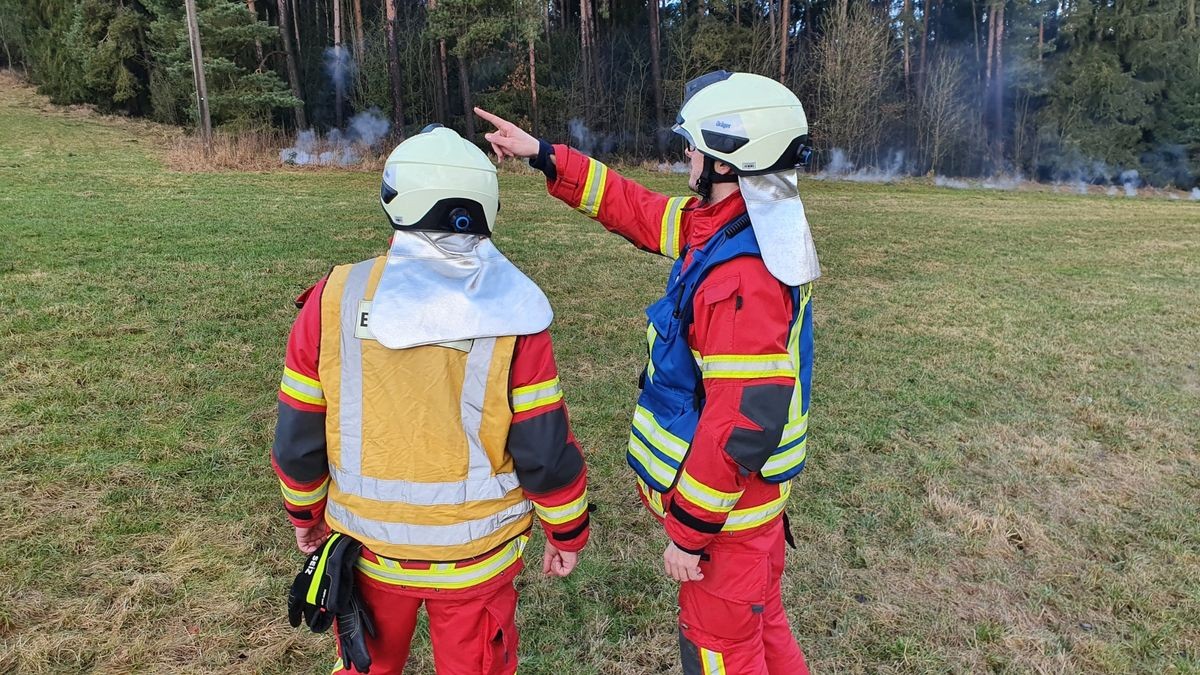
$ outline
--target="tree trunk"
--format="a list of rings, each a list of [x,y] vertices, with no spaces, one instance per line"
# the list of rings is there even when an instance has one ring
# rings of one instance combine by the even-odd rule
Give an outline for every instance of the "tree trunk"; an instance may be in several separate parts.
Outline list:
[[[306,118],[303,101],[300,90],[300,81],[298,73],[296,54],[291,41],[292,31],[289,25],[293,21],[288,0],[278,0],[277,5],[280,37],[285,50],[286,68],[289,83],[293,96],[302,102],[293,107],[297,129],[306,129],[308,125]]]
[[[735,25],[739,26],[741,25],[740,16],[740,7],[741,3],[740,0],[734,0],[735,18]]]
[[[780,38],[780,62],[779,79],[780,83],[785,83],[786,78],[787,56],[790,39],[790,0],[782,0],[781,15]]]
[[[185,8],[192,62],[195,88],[198,106],[200,128],[206,153],[210,153],[212,149],[212,129],[208,103],[207,90],[203,59],[195,0],[185,0]]]
[[[918,86],[922,88],[925,79],[928,32],[929,7],[931,0],[923,0],[922,5],[922,17],[920,33],[920,39],[918,63]]]
[[[393,107],[392,114],[396,139],[404,139],[404,122],[403,83],[399,60],[399,53],[397,41],[397,13],[396,0],[384,0],[385,10],[386,34],[388,57],[388,68]]]
[[[534,41],[531,37],[528,41],[528,54],[530,74],[531,107],[532,115],[532,131],[534,136],[538,136],[540,124],[537,97],[536,62]]]
[[[1038,62],[1041,63],[1043,59],[1044,41],[1044,16],[1039,16],[1038,46]]]
[[[296,9],[295,0],[277,0],[277,3],[281,8],[285,3],[288,7],[287,12],[292,19],[291,26],[293,32],[295,55],[298,61],[303,61],[302,43],[299,22],[299,14]]]
[[[768,10],[768,21],[770,28],[770,37],[768,57],[774,52],[776,46],[777,40],[776,34],[777,30],[777,26],[775,10],[775,0],[767,0]]]
[[[995,44],[995,7],[993,5],[988,7],[988,19],[987,24],[988,34],[986,46],[986,64],[984,72],[984,100],[985,119],[987,116],[987,107],[986,102],[990,100],[991,94],[993,66],[993,55]]]
[[[904,0],[901,16],[901,33],[903,60],[904,84],[906,93],[911,92],[911,67],[910,44],[910,29],[912,2],[911,0]]]
[[[473,107],[469,77],[469,65],[465,56],[457,56],[456,59],[458,63],[460,86],[460,90],[463,106],[466,129],[466,139],[474,144],[475,141],[475,116],[473,111]]]
[[[262,72],[265,60],[261,39],[255,38],[254,45],[258,65],[255,72]],[[248,9],[250,13],[256,21],[259,19],[255,0],[246,0]]]
[[[660,157],[665,156],[665,146],[666,136],[663,132],[664,128],[663,91],[661,69],[659,12],[661,0],[647,0],[647,4],[650,28],[649,32],[652,86],[654,99],[655,131],[656,146]]]
[[[1194,31],[1197,27],[1197,0],[1190,0],[1188,6],[1188,28]]]
[[[10,69],[15,69],[15,65],[13,62],[12,56],[7,42],[4,38],[4,30],[2,21],[0,21],[0,44],[2,44],[6,59],[6,67]],[[0,17],[2,17],[1,13]]]
[[[593,103],[592,90],[593,80],[592,76],[593,68],[592,37],[591,6],[590,0],[580,0],[580,23],[581,61],[583,69],[583,83],[585,118],[590,119],[586,112],[592,108]]]
[[[1001,2],[998,9],[998,18],[996,28],[995,75],[993,80],[994,92],[994,115],[996,136],[997,142],[1003,142],[1004,132],[1004,114],[1003,105],[1005,89],[1003,61],[1003,51],[1004,25],[1005,5]]]
[[[334,54],[334,71],[333,75],[335,87],[335,118],[337,127],[342,128],[344,120],[344,113],[343,104],[345,97],[345,64],[346,54],[342,42],[342,13],[341,8],[342,0],[333,0],[333,32]]]
[[[362,7],[362,0],[353,0],[353,6],[355,25],[355,50],[357,66],[358,71],[361,75],[365,67],[365,34]]]

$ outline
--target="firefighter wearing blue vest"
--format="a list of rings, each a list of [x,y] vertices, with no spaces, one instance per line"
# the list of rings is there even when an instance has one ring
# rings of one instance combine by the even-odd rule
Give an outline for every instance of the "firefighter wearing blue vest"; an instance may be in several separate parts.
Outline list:
[[[784,512],[793,479],[804,467],[813,355],[811,290],[820,270],[798,189],[796,167],[807,153],[807,120],[798,98],[783,85],[762,76],[718,71],[689,82],[674,131],[686,140],[691,167],[689,185],[699,196],[667,197],[626,179],[602,163],[568,147],[540,141],[511,123],[476,108],[497,130],[485,135],[499,158],[523,157],[546,174],[548,192],[644,250],[675,259],[663,298],[649,307],[646,334],[649,359],[641,379],[642,391],[634,411],[627,455],[644,504],[661,520],[670,541],[664,553],[665,572],[679,583],[679,640],[684,675],[727,673],[741,675],[792,675],[808,673],[803,655],[791,632],[781,595],[785,540],[789,539]]]

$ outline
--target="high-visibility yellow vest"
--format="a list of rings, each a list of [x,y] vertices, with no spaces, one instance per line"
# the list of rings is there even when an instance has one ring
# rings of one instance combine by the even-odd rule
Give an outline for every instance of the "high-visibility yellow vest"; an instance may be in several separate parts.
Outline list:
[[[326,516],[331,528],[354,537],[377,554],[395,559],[450,561],[477,557],[523,534],[532,524],[532,505],[523,497],[506,444],[512,415],[509,400],[509,373],[516,338],[510,336],[392,350],[373,340],[367,327],[370,304],[387,258],[382,257],[332,269],[321,299],[321,337],[319,375],[327,402],[326,435],[331,478]]]

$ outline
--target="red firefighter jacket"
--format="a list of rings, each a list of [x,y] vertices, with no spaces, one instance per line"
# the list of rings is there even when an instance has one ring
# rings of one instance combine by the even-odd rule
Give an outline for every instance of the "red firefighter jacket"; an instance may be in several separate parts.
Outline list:
[[[746,407],[757,394],[746,395],[761,385],[777,385],[758,390],[791,399],[795,377],[751,377],[705,380],[706,400],[691,448],[680,470],[691,490],[737,498],[732,512],[769,512],[773,516],[756,527],[721,533],[730,512],[704,506],[714,500],[692,499],[678,486],[662,496],[642,488],[642,499],[664,522],[669,537],[682,549],[697,554],[717,535],[728,538],[748,536],[777,520],[788,495],[788,484],[773,484],[745,471],[724,449],[736,430],[757,433],[765,431],[746,414]],[[715,204],[701,204],[696,197],[666,197],[623,177],[596,160],[561,144],[554,146],[555,167],[548,182],[549,193],[601,223],[607,229],[626,238],[638,248],[675,259],[683,252],[687,266],[690,252],[702,247],[719,229],[747,211],[739,192]],[[700,285],[694,297],[694,320],[688,331],[688,343],[706,362],[729,357],[779,355],[785,358],[793,305],[789,289],[771,275],[759,257],[739,257],[716,267]],[[780,433],[786,420],[778,419]]]

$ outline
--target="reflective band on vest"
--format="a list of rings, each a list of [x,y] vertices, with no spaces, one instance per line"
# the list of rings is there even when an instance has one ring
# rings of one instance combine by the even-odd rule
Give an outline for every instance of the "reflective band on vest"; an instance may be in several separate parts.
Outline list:
[[[385,259],[380,258],[333,270],[322,301],[321,380],[329,407],[327,419],[331,484],[326,515],[334,529],[352,535],[381,557],[415,560],[457,560],[471,558],[510,542],[532,524],[532,505],[524,497],[505,446],[512,414],[508,402],[508,377],[515,337],[483,338],[471,340],[467,351],[434,345],[391,351],[357,328],[362,324]]]
[[[729,512],[722,531],[726,532],[739,531],[761,526],[770,523],[784,511],[787,501],[790,496],[791,486],[790,482],[786,482],[779,485],[779,496],[764,504],[746,509],[734,509]],[[663,494],[655,490],[639,477],[638,482],[639,489],[646,500],[649,509],[661,518],[666,516],[666,510],[663,504]]]
[[[703,248],[694,252],[685,270],[683,256],[675,261],[664,297],[648,308],[647,342],[650,354],[643,391],[635,408],[627,452],[627,461],[645,484],[661,494],[670,491],[679,479],[680,468],[692,441],[703,405],[703,378],[745,378],[794,377],[796,381],[781,441],[758,474],[767,482],[784,483],[802,471],[806,456],[807,420],[812,368],[811,284],[790,288],[794,314],[789,325],[788,353],[761,355],[714,355],[704,359],[687,344],[687,334],[691,321],[693,295],[708,272],[718,265],[741,256],[761,257],[752,228],[730,225],[713,237]],[[663,246],[668,245],[669,233],[665,226],[672,208],[670,202],[664,215]],[[726,508],[726,498],[710,496],[714,507]]]
[[[457,589],[475,586],[498,576],[519,561],[530,537],[523,535],[511,541],[493,554],[483,558],[460,563],[440,564],[436,563],[424,568],[407,567],[402,562],[384,558],[374,561],[360,557],[356,565],[357,569],[367,576],[383,583],[423,588],[446,589]]]
[[[420,525],[409,523],[398,523],[372,519],[357,515],[341,504],[331,501],[327,506],[327,513],[338,522],[347,526],[351,532],[364,537],[401,546],[436,547],[461,546],[487,537],[499,530],[505,525],[522,519],[530,513],[530,502],[524,501],[497,513],[476,520],[464,521],[449,525]]]

